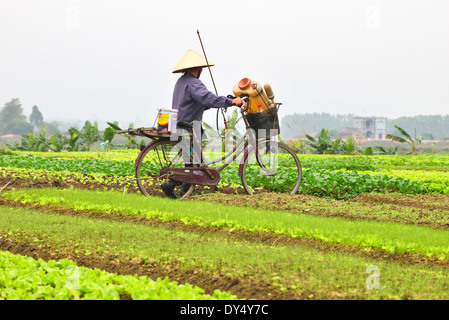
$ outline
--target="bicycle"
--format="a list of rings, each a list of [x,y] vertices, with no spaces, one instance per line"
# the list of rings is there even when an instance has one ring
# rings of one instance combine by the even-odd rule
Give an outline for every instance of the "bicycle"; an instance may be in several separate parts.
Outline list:
[[[118,132],[145,136],[154,140],[142,149],[135,162],[136,180],[141,193],[148,196],[165,180],[178,177],[178,181],[184,181],[183,185],[175,187],[174,192],[178,198],[186,198],[192,194],[197,184],[208,185],[218,184],[220,180],[220,172],[242,155],[238,170],[244,190],[249,195],[270,191],[288,192],[293,195],[298,191],[302,178],[302,171],[301,164],[295,152],[287,145],[277,142],[275,134],[261,139],[253,129],[248,120],[248,111],[244,103],[240,108],[241,115],[246,127],[246,132],[235,144],[231,151],[220,158],[206,162],[201,148],[201,162],[187,168],[179,144],[185,142],[188,148],[187,137],[192,138],[192,133],[185,132],[174,139],[172,135],[166,132],[160,132],[154,128],[142,128]],[[223,165],[216,169],[209,166],[225,161]],[[195,156],[191,144],[189,150],[191,159]],[[276,115],[280,104],[276,103]],[[194,174],[206,176],[200,179]],[[190,186],[185,187],[188,182]],[[187,172],[182,174],[183,170]]]

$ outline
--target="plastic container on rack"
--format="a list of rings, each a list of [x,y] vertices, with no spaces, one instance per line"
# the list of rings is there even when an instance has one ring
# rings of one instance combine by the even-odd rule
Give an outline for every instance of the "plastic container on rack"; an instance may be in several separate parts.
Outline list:
[[[269,137],[273,135],[279,134],[280,130],[278,116],[278,110],[277,105],[274,101],[274,94],[270,85],[266,84],[262,87],[259,83],[248,78],[243,78],[234,86],[233,91],[234,95],[238,97],[245,95],[249,96],[247,107],[247,113],[246,117],[251,128],[255,130],[256,136],[259,139],[260,134],[265,132],[265,137]],[[277,131],[273,131],[274,128]]]
[[[233,92],[235,96],[239,97],[243,95],[248,95],[249,99],[247,112],[250,113],[261,112],[273,107],[273,101],[268,98],[267,94],[264,89],[259,83],[248,78],[242,78],[233,88]]]
[[[160,131],[176,131],[176,127],[177,121],[178,110],[172,109],[158,109],[157,124],[157,129]]]

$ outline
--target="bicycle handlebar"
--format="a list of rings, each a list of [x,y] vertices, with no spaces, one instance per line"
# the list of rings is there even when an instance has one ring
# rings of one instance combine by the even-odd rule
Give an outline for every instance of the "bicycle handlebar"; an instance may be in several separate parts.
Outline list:
[[[241,95],[240,97],[244,102],[245,103],[241,106],[239,107],[242,108],[247,104],[249,97],[249,95]],[[236,97],[231,95],[226,96],[231,99],[236,99]],[[237,106],[234,104],[232,104],[232,106]]]

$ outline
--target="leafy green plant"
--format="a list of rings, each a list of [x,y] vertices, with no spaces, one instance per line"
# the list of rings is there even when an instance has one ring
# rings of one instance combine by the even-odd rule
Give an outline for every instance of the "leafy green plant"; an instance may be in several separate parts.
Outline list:
[[[356,139],[352,136],[347,136],[346,141],[341,138],[338,138],[334,140],[331,139],[331,130],[327,129],[328,130],[322,129],[318,140],[306,134],[308,141],[304,141],[312,148],[314,154],[339,154],[354,155],[358,154],[371,155],[373,154],[371,147],[364,149],[357,144]]]
[[[34,300],[50,299],[67,300],[120,300],[122,295],[126,294],[135,300],[174,299],[197,299],[201,300],[218,299],[236,299],[234,295],[216,290],[213,295],[204,295],[204,290],[190,284],[180,285],[176,282],[169,281],[168,277],[154,281],[147,277],[136,277],[129,275],[119,275],[96,269],[91,269],[84,267],[78,267],[72,260],[64,259],[58,261],[52,260],[46,262],[42,259],[36,260],[32,258],[13,254],[6,251],[0,251],[0,268],[2,275],[0,290],[0,299],[15,300],[19,299]]]
[[[288,142],[282,141],[282,140],[280,141],[286,144],[290,147],[291,147],[294,152],[298,154],[306,154],[309,150],[308,145],[305,140],[301,139],[296,139],[298,140],[288,140]]]
[[[70,138],[67,139],[68,148],[68,151],[76,152],[79,149],[77,143],[80,138],[81,135],[78,129],[73,127],[71,127],[68,131],[70,135]]]
[[[322,162],[301,160],[305,169],[308,165],[309,170],[303,169],[303,179],[299,192],[318,196],[342,199],[349,199],[365,192],[389,192],[394,191],[404,193],[428,193],[427,189],[418,182],[410,183],[402,179],[383,176],[374,176],[353,172],[325,171],[342,169],[349,170],[376,170],[377,168],[373,161],[365,157],[352,156],[347,159],[329,159]],[[27,168],[58,171],[75,172],[87,174],[98,173],[120,177],[130,177],[135,176],[134,161],[116,161],[96,159],[74,159],[46,158],[37,156],[31,157],[0,155],[0,166],[5,167]],[[221,179],[222,183],[241,185],[240,177],[231,169],[222,171]],[[266,178],[255,171],[253,175],[248,176],[252,184],[264,185]],[[283,181],[291,181],[296,177],[287,170],[279,184],[276,184],[277,191],[282,191]],[[289,163],[283,163],[284,159],[281,154],[278,160],[284,167],[288,168]],[[236,170],[239,164],[231,164],[233,165]]]
[[[60,152],[61,151],[66,147],[68,143],[68,139],[60,133],[58,133],[50,137],[51,147],[52,151],[56,152]]]
[[[106,128],[103,134],[104,136],[104,142],[100,144],[105,151],[109,151],[110,148],[113,147],[112,141],[114,138],[116,134],[117,130],[120,130],[118,126],[118,122],[116,121],[113,123],[107,122],[109,126],[110,127]]]
[[[50,146],[51,142],[50,143],[50,138],[46,138],[46,129],[44,125],[40,130],[38,135],[36,137],[34,130],[32,130],[27,134],[21,134],[21,144],[16,143],[16,144],[12,145],[6,144],[12,150],[34,151],[38,151],[42,152],[51,150]]]
[[[398,147],[396,146],[390,146],[388,150],[381,146],[377,146],[374,148],[378,149],[379,153],[379,154],[384,155],[396,155]]]
[[[313,153],[320,154],[325,154],[334,153],[334,147],[339,143],[335,144],[331,139],[330,134],[330,129],[327,129],[327,130],[323,128],[318,138],[319,139],[316,139],[309,135],[305,135],[308,140],[304,141],[312,148],[313,152]]]
[[[366,149],[362,151],[362,154],[365,155],[373,155],[374,153],[372,147],[367,147]]]
[[[395,128],[404,136],[402,137],[391,134],[387,134],[385,138],[390,139],[397,142],[403,143],[407,143],[410,145],[411,149],[411,153],[412,155],[416,154],[416,149],[417,145],[421,143],[421,139],[420,138],[416,138],[416,128],[415,131],[415,138],[413,138],[403,129],[396,125],[395,124]]]
[[[90,151],[92,144],[93,144],[101,139],[101,137],[98,128],[98,124],[95,120],[94,124],[87,120],[79,133],[82,144],[86,144],[87,151]]]
[[[112,139],[111,140],[107,139],[111,142],[114,135],[115,135],[116,131],[120,130],[124,130],[118,126],[118,122],[115,121],[114,123],[108,122],[107,123],[110,127],[105,130],[112,129],[107,133],[108,137]],[[124,147],[127,149],[134,149],[139,147],[139,145],[136,141],[136,136],[128,134],[126,135],[127,141],[127,145]],[[128,126],[129,129],[133,129],[135,124],[131,123]],[[140,145],[145,145],[145,143],[143,139],[142,140],[141,138]],[[106,132],[105,134],[105,140],[106,138]]]
[[[449,240],[446,230],[426,228],[420,226],[364,220],[348,220],[344,218],[328,217],[304,214],[292,214],[288,212],[248,208],[244,207],[234,207],[223,204],[187,201],[174,201],[170,199],[156,197],[152,198],[131,194],[122,197],[120,192],[93,192],[85,190],[31,188],[5,192],[1,196],[25,203],[32,203],[44,205],[51,204],[74,209],[78,211],[86,210],[98,212],[113,212],[169,221],[179,221],[187,225],[191,224],[241,230],[252,232],[267,232],[287,235],[293,237],[303,237],[317,239],[324,242],[343,244],[356,247],[381,249],[390,252],[406,252],[432,256],[447,257],[449,253]]]

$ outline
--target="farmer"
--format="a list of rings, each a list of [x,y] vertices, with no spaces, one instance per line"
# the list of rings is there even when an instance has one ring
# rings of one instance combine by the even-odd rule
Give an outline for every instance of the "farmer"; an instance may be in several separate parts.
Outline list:
[[[219,108],[228,107],[234,105],[241,106],[245,102],[240,98],[230,99],[223,96],[218,96],[208,90],[199,78],[204,67],[213,66],[215,65],[209,61],[209,65],[203,56],[192,50],[189,50],[174,69],[173,73],[183,73],[176,83],[174,90],[172,104],[172,109],[178,110],[178,116],[177,120],[178,128],[186,129],[190,132],[193,132],[191,128],[182,127],[182,123],[190,123],[202,120],[204,111],[210,108]],[[181,184],[172,180],[168,180],[160,185],[168,197],[173,198],[178,198],[172,189],[176,186]],[[190,186],[189,184],[183,184],[182,189],[183,193],[187,192]],[[193,166],[189,163],[186,163],[186,166]],[[201,134],[204,132],[201,127]]]

